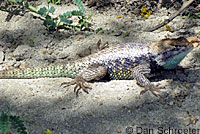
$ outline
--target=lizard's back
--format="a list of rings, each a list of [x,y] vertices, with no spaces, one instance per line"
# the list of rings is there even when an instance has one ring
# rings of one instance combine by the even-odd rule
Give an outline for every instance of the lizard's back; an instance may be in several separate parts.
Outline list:
[[[133,69],[135,67],[141,64],[148,64],[150,63],[149,58],[149,53],[150,55],[149,48],[149,44],[131,43],[133,44],[123,44],[104,49],[100,51],[82,59],[76,61],[77,64],[81,64],[83,65],[85,69],[91,65],[96,64],[104,66],[107,70],[107,72],[108,76],[112,79],[133,79],[131,72]],[[84,69],[80,71],[80,72],[84,71]]]
[[[133,77],[130,72],[131,72],[134,67],[142,63],[143,62],[148,62],[148,57],[149,49],[148,44],[144,44],[135,43],[131,44],[126,44],[118,45],[107,48],[104,49],[96,53],[90,55],[81,59],[65,63],[58,64],[56,65],[52,65],[41,67],[29,68],[0,71],[0,78],[3,79],[17,79],[30,78],[28,79],[34,78],[51,77],[49,78],[60,77],[65,77],[74,78],[79,75],[83,72],[89,67],[93,65],[100,65],[106,68],[107,69],[107,73],[110,77],[112,79],[133,79]]]

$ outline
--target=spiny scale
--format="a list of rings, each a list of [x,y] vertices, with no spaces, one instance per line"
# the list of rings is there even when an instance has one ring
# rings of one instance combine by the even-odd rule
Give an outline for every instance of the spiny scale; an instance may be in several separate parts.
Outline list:
[[[65,77],[74,78],[89,67],[90,65],[97,64],[105,66],[107,69],[108,75],[109,75],[111,79],[133,79],[133,77],[131,74],[132,68],[137,65],[144,60],[146,60],[146,56],[142,57],[145,59],[142,59],[141,54],[142,53],[147,55],[147,53],[146,48],[147,44],[140,44],[136,43],[134,44],[124,44],[108,48],[93,54],[87,57],[77,60],[63,64],[53,65],[42,67],[29,68],[10,70],[4,71],[0,71],[0,78],[3,79],[20,79],[26,78],[26,79],[47,77],[51,78],[58,77]]]

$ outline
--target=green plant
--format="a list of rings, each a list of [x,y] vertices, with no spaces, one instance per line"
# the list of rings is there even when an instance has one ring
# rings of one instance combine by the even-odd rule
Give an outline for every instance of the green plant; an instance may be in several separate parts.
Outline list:
[[[200,12],[199,14],[195,14],[189,13],[188,17],[194,19],[200,19]]]
[[[103,34],[104,32],[103,28],[97,28],[96,30],[96,34],[97,33]]]
[[[48,0],[48,3],[59,4],[60,4],[61,0]]]
[[[26,129],[24,125],[24,121],[22,119],[21,120],[19,116],[13,115],[9,115],[8,112],[2,112],[0,116],[0,133],[9,133],[11,128],[12,128],[20,134],[27,134],[27,133]]]
[[[78,30],[79,31],[89,29],[89,25],[88,20],[90,20],[92,16],[92,14],[87,17],[85,15],[85,9],[84,5],[81,0],[73,0],[73,1],[76,5],[78,8],[78,10],[69,11],[62,14],[57,17],[52,17],[54,13],[56,10],[54,6],[52,5],[51,7],[51,4],[59,4],[61,0],[47,0],[48,7],[43,7],[39,9],[36,8],[30,5],[26,2],[23,2],[23,0],[9,0],[9,1],[17,4],[23,6],[31,11],[36,13],[40,15],[44,21],[43,23],[47,28],[47,29],[51,31],[61,28],[74,30]],[[78,22],[73,22],[72,17],[76,17],[78,18]]]

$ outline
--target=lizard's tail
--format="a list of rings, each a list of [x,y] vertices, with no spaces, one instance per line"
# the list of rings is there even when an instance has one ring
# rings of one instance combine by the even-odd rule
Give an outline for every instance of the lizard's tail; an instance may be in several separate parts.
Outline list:
[[[0,79],[27,79],[42,78],[46,77],[50,78],[59,77],[65,77],[74,78],[77,74],[77,70],[76,68],[72,68],[69,64],[60,64],[62,65],[57,65],[53,66],[53,65],[42,67],[28,68],[20,69],[8,70],[4,71],[0,71]]]

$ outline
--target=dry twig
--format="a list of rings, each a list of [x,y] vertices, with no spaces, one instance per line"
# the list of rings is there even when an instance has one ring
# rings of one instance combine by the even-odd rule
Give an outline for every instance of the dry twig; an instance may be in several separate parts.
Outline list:
[[[171,21],[176,17],[185,9],[194,1],[196,0],[189,0],[188,2],[184,3],[182,7],[174,14],[168,19],[167,19],[162,23],[158,25],[153,28],[151,28],[145,31],[150,32],[151,32],[156,30],[162,27],[167,24]]]

